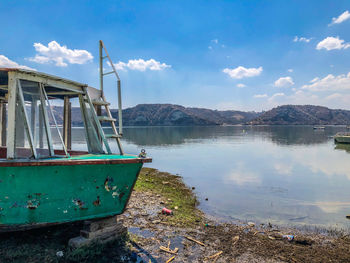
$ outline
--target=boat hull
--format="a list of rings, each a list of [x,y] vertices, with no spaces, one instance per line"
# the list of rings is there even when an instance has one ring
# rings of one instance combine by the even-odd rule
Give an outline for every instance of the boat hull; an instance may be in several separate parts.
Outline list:
[[[334,136],[334,139],[336,143],[344,143],[349,144],[350,142],[350,135],[340,135],[342,134]]]
[[[347,138],[343,137],[338,137],[334,138],[335,142],[338,143],[345,143],[350,144],[350,137],[345,137]]]
[[[142,162],[128,163],[118,163],[106,162],[100,163],[93,161],[91,162],[65,165],[62,163],[55,165],[4,166],[0,167],[0,229],[12,228],[17,226],[22,227],[46,225],[83,220],[95,218],[99,218],[116,215],[123,213],[133,188],[143,164]]]

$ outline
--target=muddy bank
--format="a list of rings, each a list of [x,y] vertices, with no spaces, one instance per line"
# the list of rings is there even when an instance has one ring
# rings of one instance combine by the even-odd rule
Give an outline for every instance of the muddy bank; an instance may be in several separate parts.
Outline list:
[[[68,240],[78,235],[81,228],[81,223],[69,224],[23,232],[0,234],[0,262],[148,262],[166,262],[172,258],[172,262],[350,262],[350,236],[344,233],[333,233],[320,234],[309,232],[303,232],[296,229],[279,229],[273,225],[235,224],[219,223],[208,219],[197,207],[196,197],[190,189],[184,185],[180,177],[148,168],[144,168],[141,173],[125,213],[118,218],[128,229],[129,233],[112,242],[105,244],[94,244],[90,246],[74,250],[68,247]],[[173,215],[165,215],[160,212],[165,207],[173,210]],[[282,236],[289,234],[295,236],[292,242]]]
[[[195,196],[182,182],[181,178],[167,173],[163,173],[153,169],[144,169],[139,179],[139,183],[134,192],[126,214],[122,216],[124,224],[128,226],[131,238],[144,251],[137,251],[138,255],[146,262],[165,262],[173,255],[159,250],[160,245],[167,247],[170,243],[170,249],[178,248],[174,262],[201,262],[205,261],[228,262],[350,262],[350,236],[344,233],[329,234],[319,234],[311,232],[306,232],[295,229],[280,229],[269,224],[256,226],[251,222],[244,224],[223,224],[207,219],[203,213],[196,208]],[[172,208],[174,214],[169,216],[159,213],[163,207]],[[293,235],[294,239],[290,241],[282,235]],[[188,239],[188,236],[204,244],[200,244]]]

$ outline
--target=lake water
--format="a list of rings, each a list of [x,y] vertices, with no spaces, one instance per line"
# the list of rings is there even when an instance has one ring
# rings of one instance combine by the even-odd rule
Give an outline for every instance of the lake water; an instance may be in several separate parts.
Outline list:
[[[345,127],[328,127],[323,131],[313,130],[313,126],[261,126],[257,127],[231,126],[223,127],[147,127],[125,128],[124,135],[122,141],[126,153],[138,154],[142,148],[146,149],[148,156],[153,158],[153,163],[146,166],[181,175],[188,186],[194,186],[200,202],[200,208],[210,215],[225,219],[240,220],[246,220],[265,223],[269,222],[282,225],[314,225],[326,227],[349,228],[350,221],[344,217],[350,213],[350,148],[335,146],[332,136],[339,131],[346,131]],[[81,129],[73,129],[74,148],[83,149],[82,142],[84,135]],[[118,148],[114,143],[113,148],[116,153]]]

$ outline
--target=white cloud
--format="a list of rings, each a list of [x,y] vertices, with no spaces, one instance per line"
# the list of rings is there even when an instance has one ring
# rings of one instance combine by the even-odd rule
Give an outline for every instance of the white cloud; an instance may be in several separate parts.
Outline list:
[[[288,69],[287,71],[291,73],[293,72],[293,69]]]
[[[92,60],[93,58],[92,54],[86,50],[72,49],[66,48],[68,47],[64,45],[62,46],[55,41],[52,41],[46,46],[40,43],[34,43],[34,47],[37,52],[34,58],[29,58],[29,60],[35,62],[43,64],[47,63],[54,62],[56,66],[64,67],[70,64],[84,64]]]
[[[217,44],[219,43],[218,39],[212,39],[211,42]]]
[[[325,49],[329,51],[329,50],[340,49],[346,49],[350,47],[350,43],[344,43],[344,40],[340,39],[338,38],[340,37],[327,37],[317,44],[316,49],[318,50]]]
[[[9,68],[17,68],[29,70],[35,70],[35,69],[22,65],[19,64],[9,59],[5,56],[4,55],[0,55],[0,67]]]
[[[286,95],[283,93],[276,93],[274,94],[268,99],[270,102],[275,100],[276,99],[280,97],[284,97]]]
[[[342,74],[342,75],[335,76],[331,74],[328,75],[322,79],[316,78],[315,78],[309,82],[312,84],[302,86],[302,89],[306,90],[315,91],[328,91],[345,90],[349,90],[350,88],[350,72],[346,75]]]
[[[320,78],[316,77],[309,82],[312,83],[313,83],[318,81],[319,79]]]
[[[331,24],[328,25],[331,26],[329,25],[339,24],[349,19],[350,18],[350,14],[348,10],[346,10],[346,11],[337,17],[332,18],[332,20]]]
[[[228,183],[232,183],[236,184],[240,186],[250,184],[259,184],[261,183],[261,179],[259,175],[254,172],[256,171],[250,171],[249,169],[249,165],[241,161],[237,161],[235,166],[234,169],[232,169],[230,173],[225,176],[225,178]]]
[[[278,174],[285,175],[291,175],[293,170],[293,165],[285,163],[276,163],[275,162],[274,167]]]
[[[238,88],[242,88],[246,87],[246,85],[241,83],[239,83],[236,85]]]
[[[338,93],[334,93],[330,95],[325,98],[325,100],[332,100],[341,98],[343,95]]]
[[[212,46],[208,46],[208,49],[211,50],[214,48]]]
[[[119,61],[119,62],[114,64],[115,69],[118,70],[125,70],[125,67],[127,67],[127,64],[123,62]],[[108,60],[107,63],[110,67],[111,65],[111,64]]]
[[[257,94],[252,97],[256,98],[266,98],[269,96],[266,94]]]
[[[223,69],[223,72],[227,74],[232,78],[237,79],[241,79],[246,77],[250,77],[259,76],[263,70],[263,68],[262,67],[256,68],[246,68],[242,66],[239,66],[239,67],[232,69],[227,68]]]
[[[295,36],[293,40],[295,42],[302,42],[309,43],[312,39],[313,38],[308,38]]]
[[[275,87],[282,88],[290,87],[294,85],[293,79],[291,77],[287,76],[288,77],[282,77],[275,81],[274,84]]]
[[[159,71],[168,68],[172,67],[171,66],[164,63],[162,63],[153,59],[146,60],[140,59],[136,59],[132,60],[129,60],[127,63],[119,61],[118,63],[114,64],[115,68],[118,70],[126,70],[127,68],[131,70],[145,71],[146,70]]]

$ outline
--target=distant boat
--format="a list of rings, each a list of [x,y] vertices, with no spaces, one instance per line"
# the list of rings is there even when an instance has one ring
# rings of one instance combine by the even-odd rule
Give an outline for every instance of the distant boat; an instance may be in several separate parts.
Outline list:
[[[337,133],[334,137],[335,142],[338,143],[350,143],[350,133],[338,132],[340,133]]]
[[[314,126],[313,129],[316,130],[323,130],[326,128],[323,126]]]

